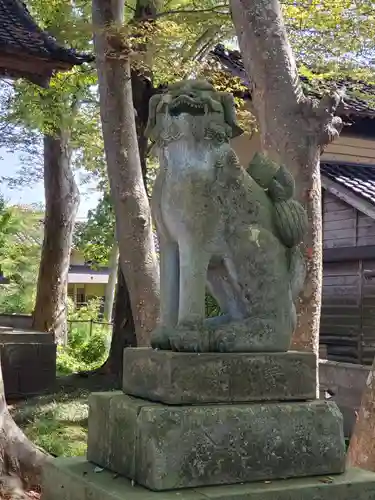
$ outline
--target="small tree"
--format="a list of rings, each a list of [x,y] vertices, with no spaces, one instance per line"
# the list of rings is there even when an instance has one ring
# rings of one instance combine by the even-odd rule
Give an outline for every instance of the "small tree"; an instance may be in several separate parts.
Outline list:
[[[33,328],[43,331],[53,331],[58,342],[64,342],[66,338],[66,308],[67,280],[73,225],[79,202],[79,195],[72,168],[74,164],[93,160],[95,148],[92,148],[91,157],[87,159],[87,143],[93,144],[88,138],[93,135],[99,136],[99,126],[98,113],[95,109],[95,93],[91,87],[95,82],[95,75],[90,66],[72,68],[70,72],[56,75],[52,80],[49,89],[41,89],[27,82],[18,82],[13,85],[12,91],[2,95],[2,108],[6,111],[1,117],[1,126],[2,130],[1,145],[12,148],[13,144],[24,150],[30,163],[24,163],[20,182],[28,183],[36,177],[44,179],[46,204],[44,236],[35,308],[33,315]],[[31,0],[29,5],[35,18],[41,27],[45,28],[62,43],[74,45],[84,51],[89,48],[89,33],[84,24],[87,19],[87,9],[75,2],[65,2],[61,0],[47,4],[40,0]]]
[[[124,16],[124,3],[119,0],[93,0],[94,43],[96,52],[102,125],[109,180],[115,209],[120,255],[120,263],[129,291],[138,345],[148,345],[150,332],[155,327],[159,312],[159,287],[158,266],[154,246],[150,210],[143,179],[137,138],[131,81],[130,56],[130,48],[119,32]]]

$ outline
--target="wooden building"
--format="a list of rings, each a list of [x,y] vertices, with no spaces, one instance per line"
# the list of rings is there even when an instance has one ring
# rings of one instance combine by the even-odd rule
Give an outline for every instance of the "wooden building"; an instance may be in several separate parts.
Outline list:
[[[24,78],[42,87],[47,87],[51,77],[56,71],[63,71],[70,70],[73,66],[92,61],[93,57],[87,54],[81,54],[73,49],[63,47],[51,36],[37,25],[31,16],[22,0],[0,0],[0,78]]]
[[[345,85],[346,93],[344,100],[338,111],[344,122],[345,126],[339,138],[326,148],[321,158],[324,264],[323,291],[320,336],[320,344],[326,348],[328,359],[352,363],[371,364],[375,353],[375,119],[375,88],[356,81],[335,82],[338,86]],[[249,84],[239,53],[225,50],[222,46],[218,46],[213,53],[215,59],[232,75],[241,78],[245,86]],[[260,151],[260,136],[256,133],[251,136],[245,134],[233,140],[232,145],[244,166],[248,164],[256,151]],[[305,92],[318,98],[321,94],[318,84],[302,79]],[[243,93],[244,100],[251,100],[251,95],[247,92]]]

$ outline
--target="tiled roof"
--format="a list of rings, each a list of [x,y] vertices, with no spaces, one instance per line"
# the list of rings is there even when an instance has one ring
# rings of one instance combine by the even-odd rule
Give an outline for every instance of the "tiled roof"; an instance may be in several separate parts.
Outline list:
[[[344,187],[355,195],[375,205],[375,166],[338,164],[332,163],[321,163],[321,174],[338,184]]]
[[[314,98],[321,98],[326,90],[345,88],[344,103],[338,108],[338,115],[348,117],[352,116],[357,117],[375,118],[375,85],[369,85],[362,81],[352,79],[340,80],[324,81],[324,85],[320,82],[301,76],[300,78],[304,90],[307,95]],[[220,64],[223,68],[234,76],[240,78],[245,87],[250,88],[250,81],[246,73],[242,60],[240,52],[228,50],[220,44],[215,47],[211,54]],[[251,95],[249,91],[245,93],[244,97],[251,99]]]
[[[61,69],[61,66],[70,67],[94,60],[91,55],[81,54],[75,50],[66,48],[57,43],[57,41],[47,33],[39,28],[31,16],[24,3],[20,0],[0,0],[0,55],[15,56],[21,56],[21,61],[33,58],[42,59],[49,62],[56,69]],[[17,73],[12,67],[8,69],[10,76],[23,76],[22,71],[22,67]],[[7,70],[7,66],[0,63],[0,71],[4,74]],[[30,70],[25,70],[26,76],[29,77]],[[51,75],[44,74],[44,76],[47,80]]]

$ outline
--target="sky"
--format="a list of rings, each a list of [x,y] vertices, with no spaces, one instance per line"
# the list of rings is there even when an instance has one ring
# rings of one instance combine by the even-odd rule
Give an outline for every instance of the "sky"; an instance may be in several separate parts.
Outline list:
[[[39,182],[30,187],[14,188],[10,189],[6,184],[0,184],[0,192],[9,204],[16,204],[29,205],[37,203],[44,204],[44,191],[43,182]],[[81,197],[80,207],[78,211],[77,218],[82,219],[86,218],[88,210],[95,208],[100,197],[100,193],[96,192],[92,184],[83,185],[78,176],[76,180],[79,186]],[[10,177],[16,174],[20,166],[19,154],[15,153],[8,153],[0,148],[0,177],[5,176]]]

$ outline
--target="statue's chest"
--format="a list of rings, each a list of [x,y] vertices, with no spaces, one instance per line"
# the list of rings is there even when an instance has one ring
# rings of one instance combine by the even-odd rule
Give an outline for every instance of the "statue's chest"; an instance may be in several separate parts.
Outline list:
[[[208,218],[204,214],[210,213],[216,220],[216,212],[212,195],[217,175],[216,162],[217,154],[214,150],[184,141],[180,141],[170,145],[164,150],[162,159],[165,175],[161,200],[161,206],[164,222],[167,226],[170,233],[174,235],[178,234],[182,224],[184,228],[195,227]],[[216,222],[209,224],[214,228]]]
[[[180,140],[170,144],[163,150],[163,159],[169,183],[183,183],[188,185],[193,182],[200,182],[209,183],[215,181],[215,168],[217,153],[214,148],[209,147],[207,143],[200,143],[193,140]]]

